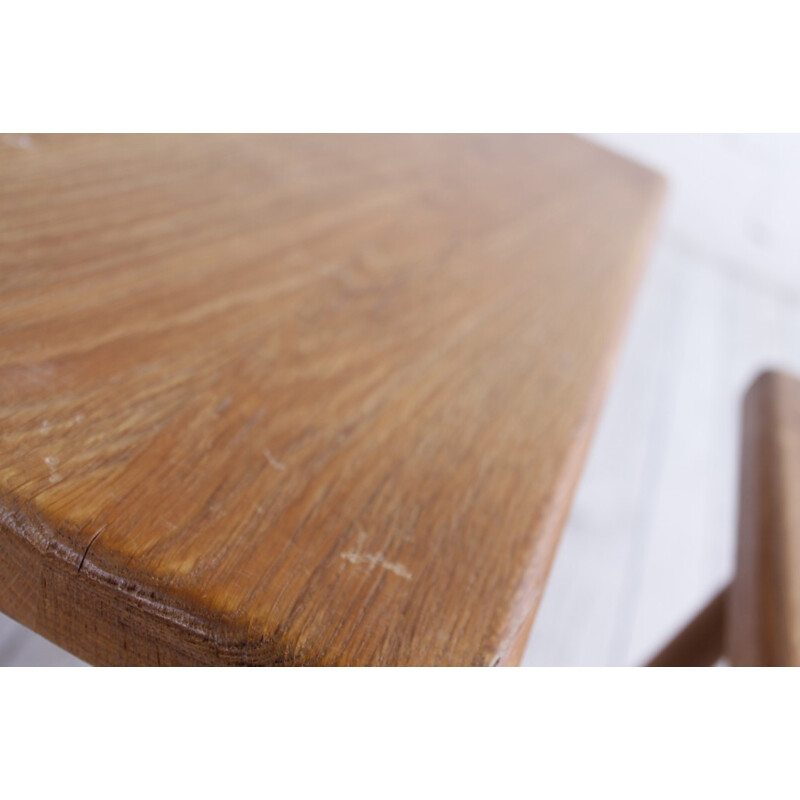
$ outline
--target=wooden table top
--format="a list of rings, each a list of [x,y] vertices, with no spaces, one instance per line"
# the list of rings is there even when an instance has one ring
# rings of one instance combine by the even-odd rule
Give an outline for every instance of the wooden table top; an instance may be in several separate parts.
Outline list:
[[[525,135],[309,136],[37,136],[0,138],[0,609],[93,664],[499,664],[518,662],[547,575],[659,205],[662,183],[658,175],[575,137]]]

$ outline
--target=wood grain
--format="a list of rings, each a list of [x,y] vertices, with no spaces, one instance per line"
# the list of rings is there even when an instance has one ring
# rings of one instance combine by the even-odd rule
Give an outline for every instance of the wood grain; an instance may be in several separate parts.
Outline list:
[[[498,664],[518,660],[546,578],[663,188],[658,175],[578,139],[561,136],[425,136],[41,136],[0,141],[0,602],[2,610],[71,651],[96,664]]]
[[[800,545],[800,381],[780,372],[764,372],[751,386],[745,400],[742,451],[742,465],[737,569],[730,596],[728,639],[727,648],[731,666],[800,666]]]

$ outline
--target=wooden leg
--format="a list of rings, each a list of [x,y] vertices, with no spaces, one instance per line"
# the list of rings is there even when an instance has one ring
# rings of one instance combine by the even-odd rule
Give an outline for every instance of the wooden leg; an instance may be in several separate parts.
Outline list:
[[[671,667],[710,666],[717,662],[723,653],[726,609],[729,587],[725,587],[714,597],[696,617],[667,644],[647,665],[653,667]]]
[[[705,665],[714,663],[724,651],[731,666],[800,666],[800,484],[800,380],[778,372],[765,372],[754,381],[745,398],[743,421],[737,567],[731,586],[720,594],[668,645],[649,663],[653,666]]]
[[[730,592],[726,652],[732,666],[800,666],[800,381],[784,374],[769,371],[758,378],[747,393],[744,408],[737,570]]]

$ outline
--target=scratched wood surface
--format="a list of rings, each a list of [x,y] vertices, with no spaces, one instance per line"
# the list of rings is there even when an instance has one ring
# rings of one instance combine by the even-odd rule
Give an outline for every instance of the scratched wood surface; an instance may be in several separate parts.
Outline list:
[[[3,137],[0,149],[0,610],[95,664],[502,664],[518,662],[547,574],[660,202],[661,181],[654,173],[581,140],[564,136],[55,136]]]
[[[800,666],[800,483],[800,379],[778,372],[763,373],[749,390],[745,400],[737,567],[729,597],[727,651],[733,666]]]

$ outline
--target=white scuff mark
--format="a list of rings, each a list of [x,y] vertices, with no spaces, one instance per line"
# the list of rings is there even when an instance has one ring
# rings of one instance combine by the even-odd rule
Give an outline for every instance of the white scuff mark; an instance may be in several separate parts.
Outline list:
[[[75,424],[79,424],[83,422],[85,420],[85,416],[83,413],[79,413],[74,416],[73,421]]]
[[[275,469],[281,471],[285,470],[286,467],[285,464],[279,461],[271,454],[269,450],[264,450],[263,452],[264,456],[270,465]]]
[[[57,470],[59,459],[52,456],[48,456],[43,459],[50,472],[49,481],[52,484],[62,481],[62,476]]]
[[[40,433],[45,434],[49,432],[51,425],[49,421],[44,419],[41,423],[40,428]]]
[[[366,539],[366,534],[361,531],[358,535],[357,545],[355,550],[341,553],[340,557],[352,564],[360,564],[367,565],[370,571],[377,566],[387,570],[407,580],[412,578],[411,574],[403,564],[396,562],[390,562],[386,560],[382,552],[372,554],[362,552]]]
[[[1,137],[4,144],[20,149],[28,149],[34,146],[33,139],[27,134],[5,134]]]

